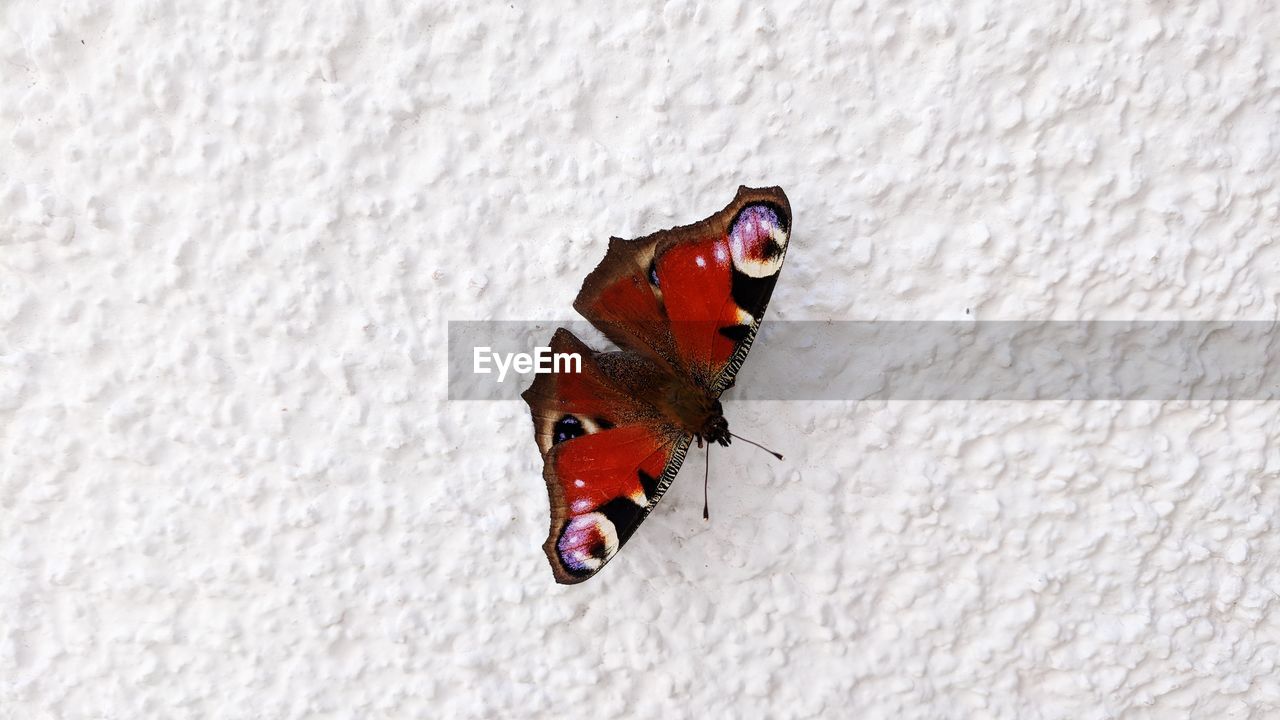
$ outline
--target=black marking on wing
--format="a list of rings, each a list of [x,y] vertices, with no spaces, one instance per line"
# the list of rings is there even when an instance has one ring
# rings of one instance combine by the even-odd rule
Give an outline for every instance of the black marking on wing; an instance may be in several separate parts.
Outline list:
[[[618,535],[619,545],[624,544],[637,527],[643,515],[644,508],[627,498],[618,497],[598,508],[597,512],[604,514],[613,524]]]
[[[733,341],[736,344],[741,343],[750,333],[751,327],[748,325],[732,325],[719,328],[719,333]]]
[[[608,420],[602,417],[598,417],[593,420],[601,431],[608,430],[614,428],[615,424]]]
[[[758,321],[762,316],[778,278],[777,272],[769,276],[761,278],[754,278],[740,271],[735,268],[732,274],[732,283],[731,292],[734,302]]]
[[[652,501],[658,485],[658,479],[644,471],[643,469],[638,469],[638,477],[641,485],[647,498]]]

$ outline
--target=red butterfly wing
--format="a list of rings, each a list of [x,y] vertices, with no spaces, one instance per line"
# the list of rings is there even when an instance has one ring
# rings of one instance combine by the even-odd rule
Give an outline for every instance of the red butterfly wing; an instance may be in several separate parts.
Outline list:
[[[631,396],[627,383],[662,371],[636,353],[594,353],[566,329],[558,329],[550,344],[553,353],[576,353],[582,360],[581,372],[542,373],[523,395],[533,414],[535,437],[544,459],[544,476],[551,501],[551,525],[544,548],[558,583],[577,583],[597,573],[627,540],[665,492],[683,460],[690,438],[666,422],[651,406]]]
[[[728,387],[750,348],[777,279],[788,246],[791,218],[789,202],[780,188],[753,189],[742,187],[729,206],[701,222],[660,232],[631,241],[612,239],[604,259],[585,281],[574,307],[618,345],[649,355],[676,372],[685,374],[714,397]]]

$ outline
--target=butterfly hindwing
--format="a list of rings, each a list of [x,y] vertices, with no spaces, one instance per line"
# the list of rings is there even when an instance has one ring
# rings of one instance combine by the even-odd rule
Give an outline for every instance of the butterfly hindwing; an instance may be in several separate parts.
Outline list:
[[[703,221],[628,241],[612,238],[605,258],[584,282],[574,307],[618,345],[649,355],[675,372],[687,373],[695,384],[716,396],[728,387],[750,348],[777,279],[788,244],[791,222],[790,204],[781,188],[740,188],[730,205]]]
[[[533,414],[535,438],[542,453],[545,479],[551,503],[551,524],[544,548],[558,583],[577,583],[591,576],[615,555],[662,496],[682,462],[690,437],[669,424],[648,405],[630,395],[626,381],[657,372],[650,361],[634,353],[595,353],[565,329],[558,329],[550,344],[553,353],[575,353],[582,359],[580,372],[541,373],[523,395]]]

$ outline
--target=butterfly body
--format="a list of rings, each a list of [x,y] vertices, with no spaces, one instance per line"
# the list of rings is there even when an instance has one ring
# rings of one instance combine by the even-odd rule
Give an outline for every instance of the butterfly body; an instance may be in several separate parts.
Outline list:
[[[618,378],[619,384],[628,389],[635,397],[646,398],[657,413],[661,415],[672,425],[680,428],[683,432],[708,441],[728,445],[727,422],[724,417],[722,404],[710,390],[699,387],[677,374],[665,371],[661,366],[653,365],[651,371]]]
[[[552,338],[551,352],[572,352],[582,356],[582,372],[540,374],[522,396],[529,404],[551,503],[551,528],[544,548],[558,582],[575,584],[591,576],[613,557],[657,503],[676,474],[691,441],[728,445],[731,437],[719,397],[732,383],[751,345],[780,270],[790,234],[790,206],[780,188],[743,188],[726,208],[699,222],[627,241],[612,237],[604,260],[586,277],[574,307],[622,349],[597,353],[561,327]]]

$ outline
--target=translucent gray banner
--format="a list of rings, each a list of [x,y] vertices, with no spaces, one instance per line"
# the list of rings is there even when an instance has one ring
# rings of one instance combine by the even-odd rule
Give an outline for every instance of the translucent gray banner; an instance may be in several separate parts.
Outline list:
[[[1280,390],[1280,366],[1276,350],[1277,323],[1267,321],[766,321],[728,397],[734,400],[856,401],[861,400],[1272,400]],[[460,400],[515,400],[535,375],[515,372],[521,362],[511,353],[530,355],[525,367],[536,362],[536,348],[548,346],[555,328],[564,326],[597,350],[615,349],[587,322],[450,321],[448,398]],[[489,358],[479,363],[490,372],[477,372],[477,354]],[[500,380],[499,363],[507,359],[507,372]],[[544,350],[542,366],[551,367]]]

